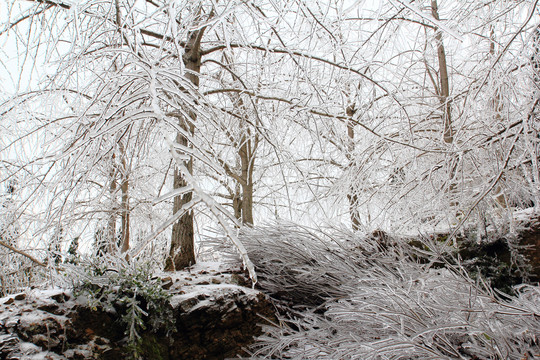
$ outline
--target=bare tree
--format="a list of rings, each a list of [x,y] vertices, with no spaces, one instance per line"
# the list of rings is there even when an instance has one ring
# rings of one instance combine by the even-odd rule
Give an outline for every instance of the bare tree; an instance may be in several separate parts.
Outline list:
[[[389,229],[458,224],[474,206],[496,207],[490,196],[507,186],[523,189],[517,198],[530,198],[535,185],[534,120],[517,114],[529,114],[534,105],[524,94],[528,79],[524,74],[524,36],[530,29],[530,4],[522,1],[491,4],[488,8],[466,0],[451,4],[434,0],[417,4],[406,1],[381,2],[368,7],[349,6],[343,1],[216,2],[212,1],[146,2],[136,4],[117,0],[108,2],[86,1],[73,10],[73,4],[30,2],[30,8],[12,12],[14,17],[0,29],[0,36],[22,35],[15,40],[29,39],[26,56],[38,62],[50,59],[49,76],[38,86],[2,105],[2,117],[28,117],[23,131],[10,135],[4,166],[27,179],[21,214],[31,205],[42,210],[31,231],[50,237],[45,229],[60,218],[66,232],[109,225],[111,246],[121,236],[121,251],[134,258],[172,226],[166,269],[173,270],[195,263],[195,239],[208,226],[222,226],[232,239],[237,228],[272,216],[305,222],[346,221],[356,230]],[[12,161],[11,153],[34,142],[43,146]],[[505,84],[493,98],[498,75]],[[137,241],[129,234],[151,234]],[[497,119],[484,116],[495,111],[501,114]],[[495,41],[501,50],[489,55]],[[67,20],[54,20],[61,14],[68,14]]]
[[[182,269],[195,263],[194,240],[193,215],[193,211],[188,211],[173,225],[170,250],[165,266],[165,270],[172,271]],[[201,43],[206,27],[189,32],[182,60],[184,62],[186,71],[186,77],[193,85],[196,90],[199,86],[199,74],[201,70]],[[188,117],[183,117],[180,121],[179,125],[182,131],[177,133],[176,142],[185,147],[190,146],[189,139],[189,135],[193,136],[197,119],[197,114],[193,111],[188,111]],[[185,194],[174,198],[173,214],[181,210],[184,206],[192,201],[193,196],[190,191]],[[174,189],[180,189],[189,185],[179,169],[174,169]],[[197,10],[197,21],[202,23],[207,15],[201,12],[204,10],[200,6]],[[193,170],[193,159],[191,158],[184,163],[186,168],[191,174]]]

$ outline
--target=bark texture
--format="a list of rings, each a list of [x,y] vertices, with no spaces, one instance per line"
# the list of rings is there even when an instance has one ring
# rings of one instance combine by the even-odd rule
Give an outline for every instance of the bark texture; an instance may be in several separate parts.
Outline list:
[[[188,211],[173,225],[169,255],[166,260],[165,271],[171,271],[180,270],[191,265],[195,264],[193,212]],[[200,44],[205,28],[191,32],[187,43],[183,60],[187,71],[185,76],[195,87],[199,87],[199,77],[201,66],[201,53]],[[189,192],[174,198],[173,209],[173,214],[183,210],[181,209],[193,199],[193,192]],[[193,134],[197,114],[191,110],[189,112],[189,119],[184,118],[180,120],[180,127],[186,132]],[[173,185],[174,189],[182,188],[188,185],[186,180],[179,170],[175,168],[174,175],[174,181]],[[189,139],[179,131],[176,138],[177,143],[187,147],[190,146]],[[190,173],[192,173],[193,167],[193,158],[183,163]]]

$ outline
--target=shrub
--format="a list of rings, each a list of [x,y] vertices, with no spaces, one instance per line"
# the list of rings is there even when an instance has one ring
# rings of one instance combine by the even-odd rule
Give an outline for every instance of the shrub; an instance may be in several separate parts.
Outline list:
[[[72,267],[75,284],[75,296],[84,296],[87,300],[87,304],[91,309],[115,312],[120,314],[120,321],[125,327],[125,334],[127,338],[127,347],[133,357],[138,360],[142,342],[142,332],[148,329],[154,331],[162,330],[169,332],[174,330],[174,319],[169,301],[171,295],[162,288],[160,278],[152,278],[151,266],[147,264],[130,263],[123,260],[108,258],[109,261],[82,263],[77,267]]]

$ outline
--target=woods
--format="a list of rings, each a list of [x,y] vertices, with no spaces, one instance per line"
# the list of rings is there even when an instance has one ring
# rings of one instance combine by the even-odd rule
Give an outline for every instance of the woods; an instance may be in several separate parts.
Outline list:
[[[45,280],[71,262],[112,257],[135,263],[151,263],[155,269],[177,272],[201,260],[220,260],[222,256],[207,242],[220,233],[239,255],[254,285],[257,281],[257,270],[250,257],[259,259],[245,234],[270,224],[296,224],[301,228],[350,230],[360,237],[379,232],[395,236],[427,238],[426,234],[446,232],[444,241],[424,241],[422,249],[435,259],[459,248],[458,238],[472,229],[477,243],[517,232],[516,212],[536,214],[540,201],[539,1],[407,0],[374,1],[324,0],[317,1],[99,0],[0,0],[0,60],[0,254],[3,295]],[[402,271],[417,272],[405,264]],[[340,256],[342,263],[355,260]]]
[[[88,243],[99,228],[109,252],[126,251],[138,245],[170,242],[167,269],[180,268],[195,262],[194,240],[209,227],[226,226],[230,231],[241,224],[265,223],[276,217],[306,224],[348,222],[357,230],[413,231],[506,217],[510,208],[538,204],[538,152],[535,85],[535,3],[522,2],[477,3],[465,1],[448,4],[431,1],[424,4],[320,2],[310,5],[300,2],[276,3],[220,2],[134,3],[117,1],[77,3],[5,2],[6,16],[1,33],[5,46],[4,77],[14,91],[4,90],[3,121],[2,180],[25,185],[17,190],[15,206],[23,243],[32,237],[33,246],[51,241],[51,228],[63,227],[65,240],[79,236]],[[201,194],[196,193],[183,172],[189,173]]]

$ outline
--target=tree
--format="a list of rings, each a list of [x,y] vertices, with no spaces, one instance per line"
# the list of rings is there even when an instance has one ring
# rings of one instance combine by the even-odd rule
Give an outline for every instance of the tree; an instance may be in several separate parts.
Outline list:
[[[188,211],[173,225],[171,243],[169,255],[165,266],[165,270],[172,271],[176,269],[182,269],[195,263],[193,218],[193,211]],[[196,90],[199,86],[199,74],[201,70],[201,42],[206,28],[204,25],[202,28],[189,32],[182,60],[185,66],[187,79],[192,83]],[[190,146],[189,137],[193,135],[197,118],[197,114],[193,111],[189,111],[189,117],[181,117],[179,125],[182,131],[177,132],[176,142],[182,146],[186,147]],[[184,206],[192,201],[193,196],[190,191],[181,196],[176,196],[174,199],[173,214],[183,210]],[[174,174],[174,189],[180,189],[185,188],[188,184],[180,170],[175,169]],[[202,13],[203,9],[199,4],[197,11],[197,19],[195,25],[199,25],[204,22],[207,15]],[[191,157],[183,163],[190,175],[193,170],[193,160]]]
[[[232,8],[226,4],[220,7],[211,2],[168,4],[162,6],[149,2],[142,5],[135,5],[120,1],[109,2],[105,7],[91,1],[83,5],[75,18],[62,24],[58,33],[59,41],[68,41],[72,46],[67,53],[55,43],[49,43],[60,65],[53,79],[47,83],[45,89],[17,96],[20,101],[41,100],[58,96],[65,102],[65,116],[54,119],[44,126],[48,131],[63,131],[71,139],[57,137],[53,140],[64,145],[61,157],[67,162],[48,175],[58,191],[64,193],[66,188],[79,189],[67,192],[62,205],[51,206],[57,217],[67,211],[65,203],[72,204],[73,194],[90,194],[91,201],[78,209],[87,212],[91,203],[99,208],[93,212],[98,223],[105,219],[110,252],[116,250],[117,218],[121,220],[122,252],[129,250],[130,219],[136,206],[130,199],[142,184],[134,182],[137,176],[148,163],[149,153],[137,158],[145,148],[152,147],[155,154],[163,151],[163,145],[149,142],[173,129],[177,134],[172,146],[175,169],[172,178],[173,191],[160,199],[173,199],[173,215],[166,223],[166,227],[173,223],[171,245],[166,266],[168,270],[180,269],[195,262],[193,246],[193,214],[196,205],[202,203],[211,208],[210,214],[225,212],[206,196],[204,189],[197,187],[201,193],[194,199],[188,178],[193,180],[193,156],[205,153],[204,148],[196,149],[194,144],[196,128],[209,111],[214,111],[199,89],[202,53],[201,42],[207,26],[218,24],[222,21],[220,10],[227,12]],[[24,21],[39,17],[54,28],[51,18],[62,12],[69,12],[72,4],[44,4],[36,2],[33,10],[7,25],[7,31],[16,31]],[[251,205],[246,196],[243,210],[247,222],[252,222]],[[75,67],[81,75],[77,83],[70,76]],[[220,40],[217,47],[206,51],[207,55],[223,50]],[[75,181],[71,174],[82,171],[84,175]],[[87,180],[96,174],[100,177],[99,181],[91,180],[92,188]],[[40,60],[41,53],[31,53],[36,60]],[[162,225],[149,241],[164,230]],[[104,207],[100,201],[107,198],[109,203]],[[38,183],[42,191],[52,190]],[[135,256],[141,250],[139,245],[133,252]],[[167,183],[168,173],[161,173]],[[38,37],[37,42],[46,41]],[[12,107],[8,112],[15,113]]]
[[[275,2],[155,1],[133,3],[122,0],[100,2],[89,0],[79,4],[32,2],[16,11],[0,32],[0,37],[27,42],[25,55],[38,63],[48,60],[48,73],[43,82],[3,104],[0,113],[15,125],[19,116],[26,123],[7,137],[4,166],[26,179],[23,203],[40,210],[27,228],[45,238],[46,228],[61,221],[67,238],[91,233],[107,223],[110,250],[124,252],[123,256],[137,257],[172,226],[165,268],[173,270],[195,263],[194,242],[208,227],[221,226],[245,256],[235,231],[272,217],[302,222],[345,221],[358,231],[380,229],[411,231],[425,226],[459,225],[478,209],[496,210],[500,205],[491,197],[517,187],[523,190],[508,203],[526,202],[536,192],[535,116],[524,116],[536,108],[526,95],[527,81],[522,63],[531,60],[522,51],[532,14],[525,2],[490,3],[488,7],[471,1],[382,2],[367,6],[349,6],[343,1],[279,1]],[[36,150],[14,156],[16,147]],[[132,238],[130,234],[149,234],[146,239]]]

